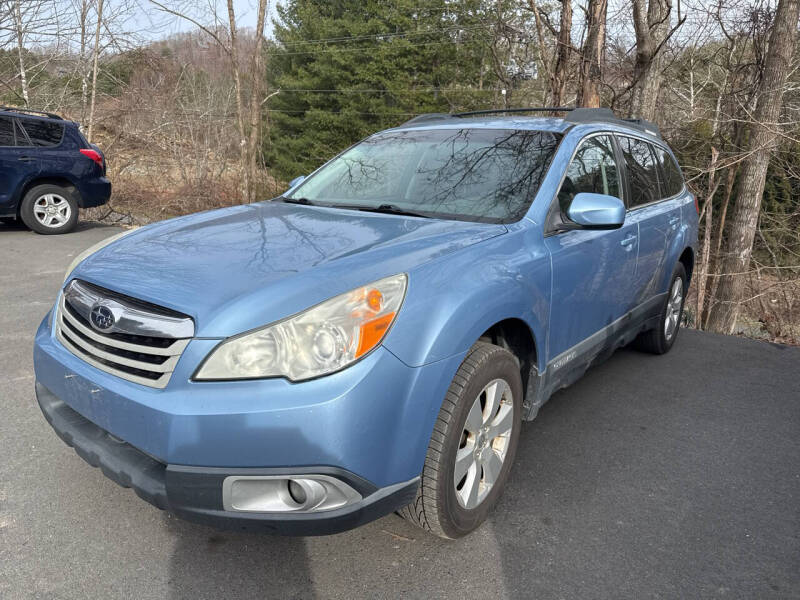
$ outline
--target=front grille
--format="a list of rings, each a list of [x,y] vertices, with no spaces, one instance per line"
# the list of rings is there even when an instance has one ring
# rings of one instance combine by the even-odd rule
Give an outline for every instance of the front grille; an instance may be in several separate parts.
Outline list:
[[[97,368],[130,381],[151,387],[162,388],[166,386],[179,359],[191,339],[152,335],[164,318],[162,310],[144,311],[141,304],[120,303],[118,295],[101,293],[102,288],[90,287],[82,282],[73,281],[63,295],[58,307],[56,322],[56,337],[70,352]],[[87,319],[86,308],[101,303],[113,304],[122,316],[120,320],[126,330],[105,332],[96,330]],[[130,330],[134,327],[142,327],[143,336]],[[128,314],[135,315],[135,319],[125,320]]]

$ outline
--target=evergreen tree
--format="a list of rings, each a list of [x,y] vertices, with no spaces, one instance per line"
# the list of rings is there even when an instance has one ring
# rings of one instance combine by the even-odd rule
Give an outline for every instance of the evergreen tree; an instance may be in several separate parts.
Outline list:
[[[309,172],[344,148],[377,130],[397,125],[417,114],[427,112],[447,112],[485,106],[495,93],[488,54],[489,42],[492,32],[480,0],[443,4],[446,0],[399,0],[389,3],[378,0],[291,0],[278,8],[279,18],[275,25],[276,44],[269,49],[269,81],[271,90],[282,90],[269,100],[267,113],[271,126],[265,150],[268,165],[276,176],[287,179]]]

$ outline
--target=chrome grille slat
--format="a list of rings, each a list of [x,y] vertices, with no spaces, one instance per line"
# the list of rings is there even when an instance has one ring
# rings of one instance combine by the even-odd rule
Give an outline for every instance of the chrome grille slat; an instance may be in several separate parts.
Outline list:
[[[59,303],[54,321],[56,338],[70,352],[96,368],[126,380],[150,387],[161,388],[166,386],[183,352],[190,341],[190,337],[177,338],[169,334],[178,331],[193,334],[194,325],[189,317],[181,318],[170,317],[167,322],[156,306],[150,314],[139,306],[132,308],[129,303],[138,301],[127,297],[121,301],[117,295],[109,291],[109,301],[96,286],[89,288],[74,280],[67,287]],[[88,321],[82,322],[87,311],[87,297],[95,303],[114,304],[124,326],[120,329],[112,327],[110,331],[96,331],[94,322],[90,328]],[[142,332],[130,327],[138,322],[143,324]],[[174,327],[177,322],[181,323],[179,331]],[[164,331],[158,329],[159,324],[164,324]],[[81,303],[76,307],[73,301]]]
[[[101,370],[129,381],[150,387],[162,388],[166,386],[168,379],[162,382],[141,377],[113,368],[93,360],[89,355],[85,354],[63,337],[58,330],[56,334],[58,341],[73,354],[79,358]]]
[[[63,305],[65,301],[62,298],[62,304],[59,316],[66,319],[71,326],[88,337],[103,344],[134,352],[142,352],[142,348],[147,348],[146,354],[152,354],[166,356],[180,355],[185,347],[174,343],[169,347],[165,348],[161,348],[153,346],[146,346],[120,341],[108,336],[100,334],[88,328],[76,319],[67,311]]]
[[[157,364],[141,361],[134,360],[126,357],[113,354],[87,344],[68,331],[65,333],[74,341],[74,345],[80,345],[83,351],[115,363],[143,370],[164,373],[171,373],[181,355],[172,356],[162,364]],[[182,342],[181,349],[185,348],[186,342]],[[142,353],[141,348],[137,352]]]

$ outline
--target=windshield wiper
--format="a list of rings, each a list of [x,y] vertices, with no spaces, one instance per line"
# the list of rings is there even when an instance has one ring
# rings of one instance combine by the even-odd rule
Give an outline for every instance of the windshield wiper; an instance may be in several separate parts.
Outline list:
[[[432,218],[431,215],[407,210],[391,204],[382,204],[377,206],[357,205],[334,205],[334,207],[357,210],[367,212],[371,212],[391,214],[406,216],[410,216],[426,218]]]
[[[281,196],[280,201],[286,203],[299,204],[304,205],[315,206],[315,203],[304,197],[292,198],[285,197]]]

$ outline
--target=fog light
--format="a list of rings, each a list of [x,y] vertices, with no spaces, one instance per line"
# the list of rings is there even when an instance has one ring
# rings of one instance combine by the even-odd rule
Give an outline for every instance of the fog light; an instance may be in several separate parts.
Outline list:
[[[332,510],[361,500],[361,495],[342,480],[326,475],[304,474],[296,477],[278,476],[229,476],[224,479],[222,488],[224,509],[228,511],[269,513],[276,512],[312,512]]]
[[[288,490],[291,497],[297,504],[302,505],[306,503],[308,497],[305,491],[301,485],[297,481],[293,480],[289,480],[288,485]]]

